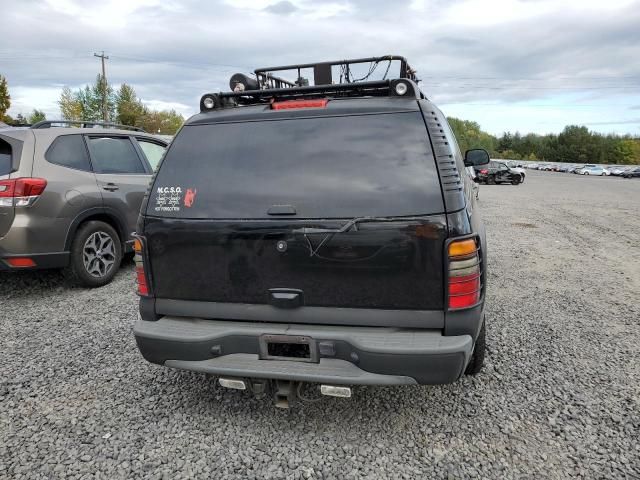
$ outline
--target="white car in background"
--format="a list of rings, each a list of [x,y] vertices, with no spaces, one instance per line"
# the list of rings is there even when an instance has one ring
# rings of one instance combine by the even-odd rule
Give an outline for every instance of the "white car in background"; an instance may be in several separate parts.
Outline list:
[[[512,161],[507,161],[509,162],[506,162],[508,167],[509,167],[512,172],[519,173],[521,176],[521,183],[524,183],[526,170],[524,168],[518,167],[516,162]]]
[[[608,175],[608,171],[602,167],[601,166],[593,165],[586,165],[578,171],[579,174],[584,175],[589,175],[604,176]]]
[[[620,176],[624,175],[624,174],[629,168],[629,166],[613,166],[608,169],[609,173],[609,175]]]

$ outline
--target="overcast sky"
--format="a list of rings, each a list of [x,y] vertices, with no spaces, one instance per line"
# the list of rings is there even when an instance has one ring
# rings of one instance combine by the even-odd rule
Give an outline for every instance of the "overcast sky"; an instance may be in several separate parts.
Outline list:
[[[506,131],[558,132],[567,124],[581,124],[597,131],[640,134],[640,1],[622,0],[277,0],[254,1],[246,0],[1,0],[0,73],[8,79],[12,101],[10,115],[27,114],[35,107],[44,110],[49,118],[59,117],[57,100],[64,84],[74,88],[93,82],[101,64],[92,54],[104,50],[108,56],[107,76],[111,84],[130,83],[145,103],[154,108],[173,108],[186,116],[196,113],[201,93],[228,89],[228,77],[237,71],[249,73],[257,67],[387,54],[405,55],[418,71],[423,91],[448,115],[478,121],[485,130],[497,134]]]

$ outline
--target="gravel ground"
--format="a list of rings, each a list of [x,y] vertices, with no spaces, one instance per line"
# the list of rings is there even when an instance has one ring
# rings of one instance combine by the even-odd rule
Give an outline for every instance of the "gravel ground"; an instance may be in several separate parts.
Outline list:
[[[640,302],[640,216],[640,181],[530,172],[523,186],[481,186],[480,199],[490,242],[488,308],[488,356],[484,373],[443,387],[357,388],[351,400],[324,398],[319,403],[299,404],[287,411],[275,409],[269,399],[258,400],[242,392],[222,390],[204,376],[170,370],[147,364],[138,353],[130,330],[137,313],[132,264],[125,267],[111,285],[97,290],[68,290],[57,273],[0,275],[0,478],[179,478],[194,477],[233,478],[640,478]]]

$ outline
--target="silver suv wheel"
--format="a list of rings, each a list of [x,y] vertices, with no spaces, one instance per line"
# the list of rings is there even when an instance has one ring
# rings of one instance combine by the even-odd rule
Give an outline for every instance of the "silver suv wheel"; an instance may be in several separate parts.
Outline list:
[[[86,270],[92,277],[101,278],[105,276],[110,272],[114,265],[116,260],[116,256],[113,239],[108,233],[101,231],[97,231],[90,235],[85,242],[83,249],[83,262]]]

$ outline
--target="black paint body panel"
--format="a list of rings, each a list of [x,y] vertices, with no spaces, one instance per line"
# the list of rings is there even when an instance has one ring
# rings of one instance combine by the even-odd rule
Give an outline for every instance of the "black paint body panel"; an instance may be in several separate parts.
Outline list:
[[[348,220],[302,220],[282,219],[270,221],[206,221],[148,218],[145,228],[155,297],[165,299],[256,304],[269,304],[269,289],[280,288],[294,289],[304,291],[304,305],[309,306],[360,308],[442,310],[444,301],[443,280],[443,251],[447,230],[445,214],[390,222],[360,224],[358,229],[334,235],[319,249],[317,255],[311,256],[309,242],[315,250],[327,234],[305,234],[293,232],[304,227],[336,229]],[[286,252],[279,251],[277,243],[286,241]]]

